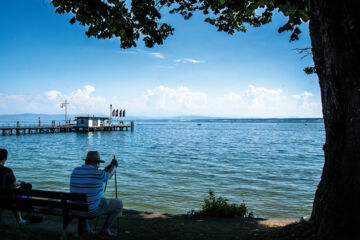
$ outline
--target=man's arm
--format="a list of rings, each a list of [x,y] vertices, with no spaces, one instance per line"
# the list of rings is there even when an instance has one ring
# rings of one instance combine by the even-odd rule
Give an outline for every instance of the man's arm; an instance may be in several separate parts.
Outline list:
[[[9,185],[11,189],[12,188],[15,188],[21,185],[22,181],[14,181],[13,183]]]
[[[7,188],[15,188],[21,184],[21,182],[16,180],[16,178],[13,172],[10,168],[7,168],[5,174],[3,175],[4,183],[4,187]]]
[[[10,168],[9,171],[5,174],[4,179],[5,177],[5,186],[9,188],[16,188],[20,186],[21,187],[27,187],[28,189],[32,189],[31,184],[27,183],[23,182],[25,181],[16,180],[16,178],[12,170]],[[29,186],[30,184],[30,188]]]
[[[115,172],[117,167],[118,167],[118,161],[114,158],[110,164],[106,167],[105,167],[104,171],[108,172],[109,174],[109,179],[113,176]]]

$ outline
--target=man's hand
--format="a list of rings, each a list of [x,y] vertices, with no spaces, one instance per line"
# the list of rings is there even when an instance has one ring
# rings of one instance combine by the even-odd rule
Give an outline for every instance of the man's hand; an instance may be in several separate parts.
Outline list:
[[[111,162],[105,169],[105,171],[109,173],[109,180],[115,172],[117,167],[118,167],[118,162],[115,157],[116,156],[114,156]]]
[[[20,188],[23,189],[31,190],[32,188],[32,184],[28,183],[22,181],[20,185]]]
[[[112,164],[116,167],[118,167],[118,161],[114,158],[111,163]]]
[[[20,180],[13,182],[10,186],[11,188],[15,188],[21,185],[22,181],[18,181]]]

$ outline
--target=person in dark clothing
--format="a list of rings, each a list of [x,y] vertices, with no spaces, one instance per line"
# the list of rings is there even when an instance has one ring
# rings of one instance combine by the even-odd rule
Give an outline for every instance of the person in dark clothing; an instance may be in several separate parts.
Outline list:
[[[8,153],[6,149],[0,149],[0,187],[3,188],[11,188],[16,187],[20,184],[16,182],[16,180],[15,175],[11,169],[4,166],[7,159]]]
[[[17,188],[17,187],[30,190],[32,189],[32,185],[30,183],[26,183],[22,181],[16,180],[16,178],[11,168],[5,167],[5,164],[7,160],[8,155],[8,151],[5,149],[0,148],[0,188],[6,189],[9,188]],[[40,222],[42,221],[42,217],[33,215],[29,213],[26,217],[22,218],[21,212],[17,211],[15,214],[16,219],[19,224],[22,225],[29,223]]]

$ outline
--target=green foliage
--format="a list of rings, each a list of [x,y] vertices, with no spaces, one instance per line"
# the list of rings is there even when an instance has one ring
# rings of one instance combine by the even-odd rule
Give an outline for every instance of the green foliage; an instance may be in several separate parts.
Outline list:
[[[164,23],[158,23],[161,16],[153,0],[132,0],[131,6],[130,10],[123,0],[109,0],[105,1],[99,0],[52,0],[52,5],[56,8],[56,12],[60,14],[71,13],[73,16],[70,21],[71,25],[77,22],[84,26],[89,26],[85,34],[89,37],[95,37],[101,39],[119,37],[121,42],[121,47],[124,48],[136,47],[136,42],[142,34],[146,47],[152,47],[156,44],[162,44],[167,37],[172,34],[174,29],[170,26]]]
[[[291,31],[290,41],[298,40],[301,32],[298,26],[303,22],[309,21],[308,12],[308,0],[299,0],[295,1],[287,0],[189,0],[133,0],[129,1],[121,0],[52,0],[52,5],[56,8],[56,12],[60,14],[71,13],[73,17],[70,20],[71,25],[77,22],[84,26],[89,26],[85,34],[89,37],[94,37],[103,39],[116,37],[120,38],[122,48],[127,48],[136,47],[136,42],[141,36],[147,47],[152,47],[156,44],[161,45],[168,36],[173,34],[174,28],[165,23],[160,22],[161,16],[160,11],[163,7],[167,7],[171,13],[179,13],[186,19],[192,18],[194,11],[200,11],[207,15],[205,21],[217,27],[219,32],[220,30],[232,35],[235,31],[247,32],[247,26],[259,27],[270,22],[274,11],[278,11],[284,14],[289,20],[279,28],[278,32]]]
[[[250,212],[249,214],[246,206],[245,203],[237,204],[229,204],[227,199],[226,199],[222,197],[215,197],[215,193],[214,192],[210,190],[208,198],[204,198],[204,203],[201,210],[197,211],[196,212],[193,208],[189,213],[190,215],[201,216],[221,217],[228,218],[240,217],[241,218],[247,217],[252,218],[254,213]]]
[[[316,69],[315,66],[310,66],[312,67],[307,67],[302,70],[307,74],[312,74],[316,73]]]
[[[312,53],[312,49],[311,47],[307,47],[305,48],[294,48],[296,49],[293,49],[297,51],[299,55],[302,55],[301,59],[303,59],[309,56],[311,57],[313,56]],[[302,70],[307,74],[312,74],[316,73],[316,69],[315,66],[308,66],[310,67],[306,67]]]
[[[299,0],[295,1],[287,0],[247,0],[243,1],[235,0],[215,0],[211,1],[207,0],[160,0],[160,3],[169,7],[176,6],[170,10],[170,13],[180,13],[186,19],[192,16],[192,12],[199,10],[206,15],[211,15],[205,19],[205,21],[217,27],[219,31],[223,31],[232,35],[236,31],[247,32],[246,24],[247,24],[253,27],[259,27],[270,22],[272,19],[273,11],[277,10],[282,13],[288,18],[288,22],[279,28],[278,32],[291,31],[290,41],[298,40],[301,32],[298,27],[302,22],[306,22],[309,20],[308,13],[308,0]]]

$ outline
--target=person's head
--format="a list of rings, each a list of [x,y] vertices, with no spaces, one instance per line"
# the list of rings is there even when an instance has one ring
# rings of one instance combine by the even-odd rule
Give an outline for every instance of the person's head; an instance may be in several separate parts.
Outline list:
[[[100,159],[100,155],[98,151],[90,151],[87,153],[87,157],[83,160],[85,160],[85,164],[94,166],[97,170],[100,166],[100,163],[102,163],[106,162]]]
[[[5,149],[0,148],[0,162],[3,166],[4,165],[6,160],[7,160],[8,153],[9,152]]]

